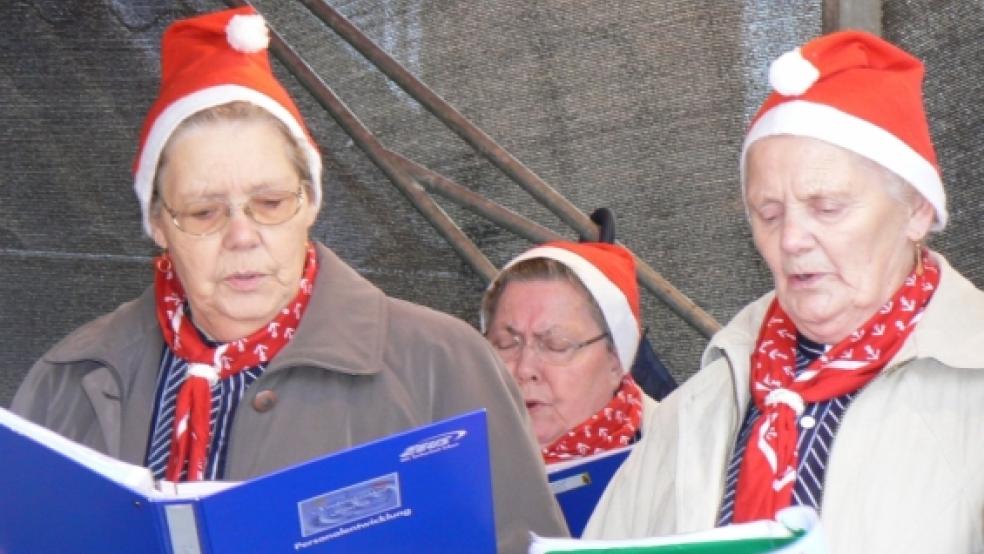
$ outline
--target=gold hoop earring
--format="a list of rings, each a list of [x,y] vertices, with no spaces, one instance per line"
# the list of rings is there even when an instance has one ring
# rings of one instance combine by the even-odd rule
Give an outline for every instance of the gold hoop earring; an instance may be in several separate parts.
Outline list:
[[[922,276],[924,271],[923,256],[923,247],[920,241],[915,241],[915,271],[917,276]]]

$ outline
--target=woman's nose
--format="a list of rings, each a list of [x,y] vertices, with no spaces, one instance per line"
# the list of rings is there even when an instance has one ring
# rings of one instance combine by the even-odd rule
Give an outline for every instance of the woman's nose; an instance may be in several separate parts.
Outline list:
[[[788,253],[798,253],[810,249],[814,244],[813,236],[809,228],[802,219],[793,214],[788,214],[783,220],[781,231],[781,248]]]
[[[232,206],[229,216],[229,220],[225,229],[223,240],[226,247],[231,249],[248,248],[256,245],[259,240],[259,233],[256,224],[249,215],[246,214],[242,206]]]
[[[533,347],[524,343],[520,346],[520,350],[512,365],[513,374],[515,375],[517,382],[521,383],[533,380],[538,380],[540,376],[539,358]]]

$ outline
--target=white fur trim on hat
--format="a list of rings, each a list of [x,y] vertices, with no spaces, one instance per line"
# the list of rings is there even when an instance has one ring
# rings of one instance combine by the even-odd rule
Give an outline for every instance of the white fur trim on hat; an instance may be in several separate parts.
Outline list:
[[[243,101],[251,103],[269,112],[286,125],[291,134],[301,146],[304,152],[312,178],[313,203],[317,206],[321,201],[321,159],[317,150],[310,142],[301,125],[286,108],[268,96],[248,87],[228,84],[202,89],[183,97],[169,105],[155,120],[141,152],[134,183],[134,189],[141,207],[144,230],[149,236],[153,236],[149,218],[149,204],[152,196],[154,180],[162,149],[177,127],[190,116],[202,110],[236,101]]]
[[[916,188],[935,209],[936,217],[932,230],[939,231],[945,227],[948,217],[945,194],[939,173],[929,161],[892,133],[870,122],[827,105],[803,100],[794,100],[777,105],[758,118],[747,134],[741,151],[741,182],[744,193],[745,179],[745,164],[748,147],[755,141],[768,136],[789,135],[812,137],[844,148],[867,158],[890,170]]]
[[[244,15],[240,14],[232,17],[226,27],[226,33],[227,41],[233,49],[247,54],[259,52],[266,49],[269,44],[269,32],[262,15]]]
[[[610,331],[624,374],[631,370],[641,336],[640,323],[636,319],[629,302],[623,291],[592,263],[574,252],[566,249],[550,246],[543,246],[531,249],[510,261],[502,271],[524,260],[539,258],[553,259],[569,267],[585,286],[600,308]]]
[[[800,47],[785,53],[771,63],[769,70],[769,83],[775,91],[784,96],[797,96],[805,93],[820,77],[820,70],[802,56]]]

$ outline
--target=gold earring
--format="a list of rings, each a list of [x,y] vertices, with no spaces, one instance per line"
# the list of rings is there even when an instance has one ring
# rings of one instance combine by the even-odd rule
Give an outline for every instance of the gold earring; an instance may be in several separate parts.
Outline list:
[[[916,276],[922,276],[924,271],[923,258],[923,247],[920,241],[915,241],[915,256]]]

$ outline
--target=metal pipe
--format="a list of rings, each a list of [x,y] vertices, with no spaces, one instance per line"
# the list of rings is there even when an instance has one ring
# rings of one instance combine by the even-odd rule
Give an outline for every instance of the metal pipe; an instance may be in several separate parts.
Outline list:
[[[522,216],[496,203],[443,175],[418,164],[396,152],[390,151],[388,153],[393,162],[401,166],[431,192],[437,193],[476,214],[484,217],[490,221],[532,242],[537,243],[565,239],[561,235]]]
[[[271,32],[271,50],[322,105],[370,158],[390,179],[415,207],[448,241],[459,255],[469,263],[487,283],[496,273],[495,267],[439,206],[422,191],[419,183],[404,172],[387,162],[387,150],[344,103],[277,33]],[[568,207],[562,213],[552,210],[583,236],[595,236],[598,228],[590,219],[481,131],[404,69],[342,16],[326,5],[320,4],[344,24],[339,23],[357,42],[351,44],[375,63],[359,46],[368,43],[376,54],[393,66],[394,72],[403,75],[431,96],[431,102],[422,103],[430,109],[432,104],[439,109],[431,109],[432,113],[447,124],[441,113],[445,113],[455,122],[460,119],[467,136],[478,136],[479,141],[499,153],[499,158],[489,157],[494,163],[496,159],[504,159],[509,167],[520,168],[532,177],[533,189],[544,189],[560,200],[556,205]],[[708,337],[721,327],[713,318],[684,295],[644,261],[636,257],[640,282],[686,322]],[[551,208],[551,202],[528,188],[529,193]],[[529,237],[537,242],[552,238],[538,233]],[[416,94],[392,75],[387,74],[416,98]],[[241,6],[248,4],[241,0],[226,0],[228,4]],[[483,148],[469,140],[475,149],[484,153]],[[516,179],[522,175],[514,176],[500,164],[505,172]],[[457,126],[448,124],[455,131]],[[306,0],[300,0],[311,8]]]
[[[417,182],[403,170],[390,163],[386,155],[386,149],[379,140],[358,118],[334,92],[292,48],[271,28],[269,49],[328,112],[376,166],[380,168],[393,184],[424,217],[449,243],[459,256],[463,259],[487,282],[498,272],[495,267],[474,243],[454,222],[441,207],[434,202]],[[227,5],[244,6],[249,4],[242,0],[226,0]]]
[[[298,0],[399,86],[497,167],[582,236],[597,236],[598,229],[590,218],[507,151],[394,59],[342,15],[322,0]],[[721,327],[713,318],[674,287],[652,268],[637,258],[641,281],[673,311],[708,338]]]
[[[597,228],[583,212],[517,159],[400,64],[341,14],[322,0],[298,0],[385,74],[453,131],[573,229],[581,236],[596,236]]]
[[[675,287],[658,272],[647,263],[633,253],[636,260],[638,278],[645,288],[659,298],[680,317],[707,338],[709,338],[721,329],[721,325],[714,318]]]
[[[823,34],[846,29],[862,29],[878,35],[882,35],[882,0],[822,0],[822,20],[821,25]]]
[[[389,151],[388,155],[396,164],[400,165],[431,191],[437,193],[469,210],[534,243],[540,243],[552,240],[564,240],[562,236],[521,216],[442,175],[418,164],[397,153]],[[672,308],[674,305],[679,307],[678,315],[708,338],[721,327],[719,323],[677,289],[644,261],[633,253],[636,261],[637,273],[640,283],[663,302]]]

